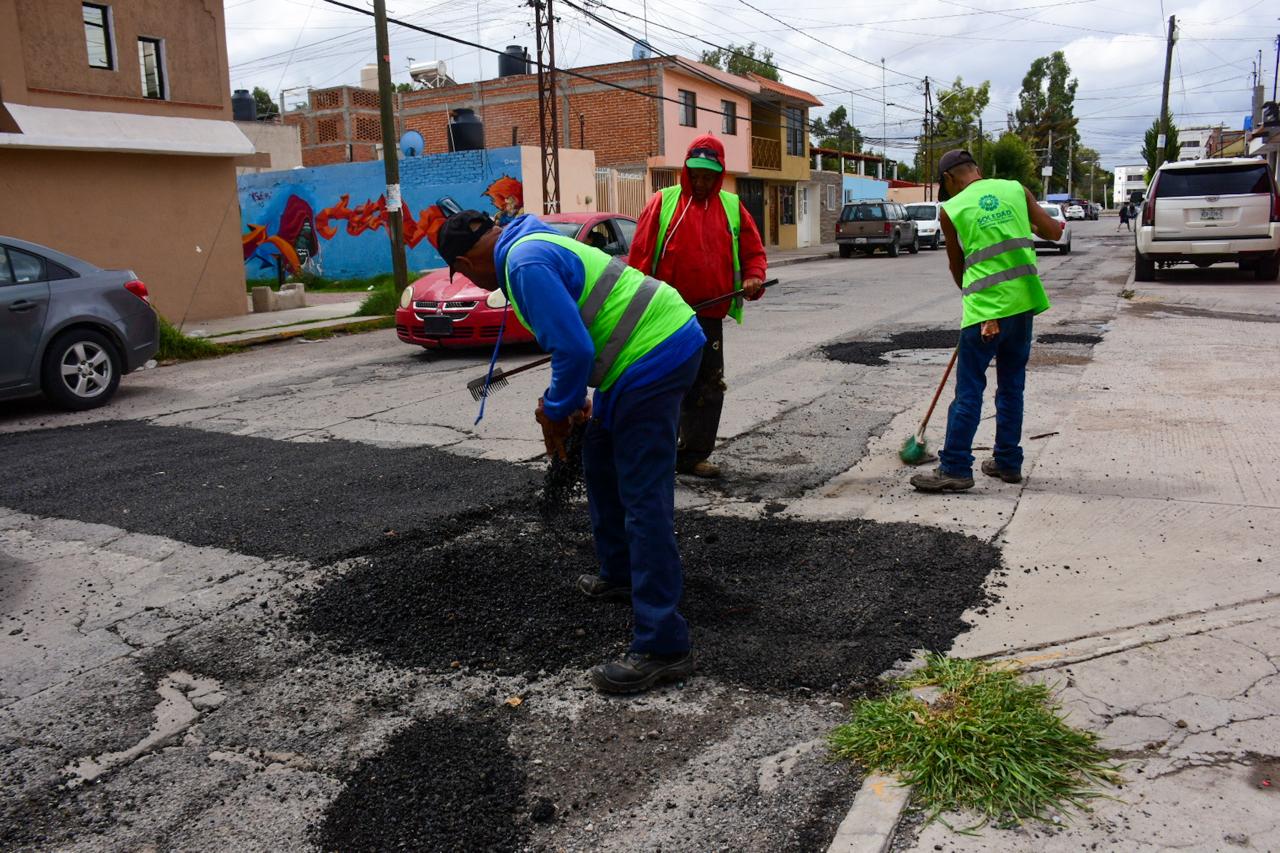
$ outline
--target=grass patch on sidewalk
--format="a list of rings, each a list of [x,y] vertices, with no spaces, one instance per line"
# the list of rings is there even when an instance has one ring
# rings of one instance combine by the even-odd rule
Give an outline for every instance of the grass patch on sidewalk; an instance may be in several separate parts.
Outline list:
[[[232,345],[221,344],[205,339],[186,335],[164,318],[159,316],[159,345],[154,358],[158,361],[178,361],[211,358],[233,353],[241,349]]]
[[[898,682],[890,695],[857,703],[850,721],[829,735],[835,756],[854,761],[869,771],[897,773],[916,793],[931,821],[944,811],[972,810],[983,817],[978,826],[990,822],[1001,824],[1047,818],[1049,811],[1086,808],[1088,799],[1104,795],[1099,786],[1120,784],[1119,769],[1097,745],[1097,734],[1071,728],[1060,716],[1061,707],[1047,685],[1022,683],[1016,670],[981,661],[956,660],[932,654],[923,668]],[[930,704],[913,696],[912,688],[936,687],[940,695]]]
[[[381,287],[394,287],[394,276],[390,272],[369,277],[336,279],[318,276],[306,272],[290,280],[303,283],[308,291],[348,292],[376,290]],[[280,285],[274,276],[267,279],[247,279],[246,290],[250,293],[255,286],[267,286],[277,290]],[[410,270],[409,279],[412,282],[418,274]]]
[[[376,288],[367,295],[355,313],[359,316],[393,316],[399,306],[400,292],[395,290],[394,284],[390,282]]]

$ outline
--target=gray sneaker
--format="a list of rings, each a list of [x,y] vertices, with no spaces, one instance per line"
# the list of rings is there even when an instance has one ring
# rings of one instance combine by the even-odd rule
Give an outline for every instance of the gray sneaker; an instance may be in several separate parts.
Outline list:
[[[983,461],[981,465],[981,472],[988,476],[999,479],[1006,483],[1019,483],[1023,480],[1020,470],[1000,468],[993,457]]]
[[[958,492],[968,490],[974,486],[974,481],[972,477],[958,477],[947,474],[939,467],[927,473],[918,474],[911,477],[910,482],[917,490],[930,493],[947,492]]]

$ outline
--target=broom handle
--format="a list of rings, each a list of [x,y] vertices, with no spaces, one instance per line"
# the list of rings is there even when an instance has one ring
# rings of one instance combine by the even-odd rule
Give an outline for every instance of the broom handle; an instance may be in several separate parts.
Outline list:
[[[503,378],[510,377],[529,370],[545,365],[552,360],[552,356],[547,356],[516,368],[503,371]],[[737,297],[740,293],[736,290],[731,293],[725,294],[692,306],[692,310],[696,312]],[[762,283],[762,288],[768,288],[777,283],[777,279],[770,279]]]
[[[922,437],[942,392],[948,380],[958,355],[958,347],[953,351],[941,381],[937,388],[930,404],[917,432],[916,436],[918,440]]]

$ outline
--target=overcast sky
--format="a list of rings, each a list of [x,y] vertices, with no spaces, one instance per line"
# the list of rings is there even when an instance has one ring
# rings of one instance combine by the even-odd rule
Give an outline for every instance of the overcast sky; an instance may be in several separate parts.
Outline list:
[[[705,45],[754,42],[773,48],[783,81],[814,93],[828,106],[852,106],[855,123],[868,138],[887,137],[891,157],[911,158],[911,139],[920,132],[924,75],[946,84],[961,75],[968,84],[991,80],[993,99],[983,118],[986,129],[1001,128],[1016,103],[1023,75],[1033,59],[1063,49],[1080,84],[1075,107],[1083,142],[1102,153],[1104,167],[1140,162],[1141,135],[1158,112],[1167,17],[1177,15],[1180,35],[1174,54],[1170,102],[1178,126],[1219,124],[1238,129],[1249,109],[1251,76],[1260,50],[1263,76],[1270,99],[1280,7],[1276,0],[865,0],[704,0],[698,4],[668,0],[605,0],[591,8],[624,30],[643,36],[660,52],[696,57]],[[371,19],[320,0],[225,0],[232,88],[265,87],[278,98],[282,88],[358,84],[360,67],[375,59]],[[532,46],[532,9],[521,0],[473,3],[432,0],[388,0],[391,15],[444,33],[499,48],[511,43]],[[462,83],[497,76],[496,56],[392,25],[392,61],[396,80],[408,80],[409,61],[446,60],[451,77]],[[568,67],[630,59],[632,43],[560,2],[557,9],[557,66]],[[371,8],[365,0],[350,0],[351,4]],[[881,57],[886,68],[882,98]]]

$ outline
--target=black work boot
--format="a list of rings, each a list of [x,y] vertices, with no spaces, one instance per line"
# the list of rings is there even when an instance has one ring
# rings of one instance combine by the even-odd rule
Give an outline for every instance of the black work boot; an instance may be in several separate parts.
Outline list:
[[[919,491],[932,493],[945,492],[957,492],[967,490],[973,487],[974,481],[972,477],[958,477],[943,472],[940,466],[931,472],[914,475],[909,482]]]
[[[983,461],[981,465],[981,471],[988,476],[999,479],[1006,483],[1020,483],[1022,480],[1021,470],[1001,468],[996,462],[994,458],[990,458]]]
[[[687,678],[692,675],[694,668],[694,654],[690,651],[673,655],[656,655],[629,651],[621,660],[600,665],[591,669],[589,675],[593,687],[601,693],[624,694],[641,692],[660,682],[675,681]]]
[[[577,583],[577,589],[590,599],[602,601],[630,601],[632,589],[629,585],[611,583],[596,575],[584,574],[579,576]]]

